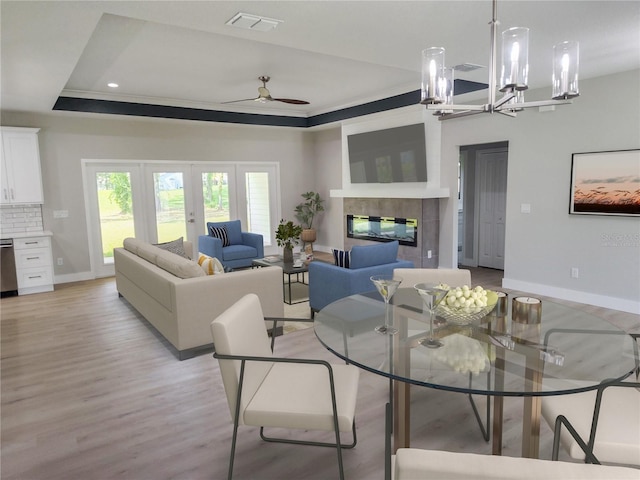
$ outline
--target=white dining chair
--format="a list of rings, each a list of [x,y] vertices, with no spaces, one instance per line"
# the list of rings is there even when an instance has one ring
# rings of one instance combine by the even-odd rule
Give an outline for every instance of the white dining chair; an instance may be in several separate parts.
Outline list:
[[[242,425],[260,427],[260,436],[264,441],[332,447],[337,449],[340,480],[344,479],[342,448],[354,448],[356,442],[355,411],[359,377],[359,369],[349,365],[333,365],[323,360],[276,357],[272,352],[259,299],[255,294],[247,294],[213,321],[211,327],[215,349],[214,358],[218,359],[223,382],[232,419],[234,423],[228,474],[228,480],[232,479],[238,427]],[[267,437],[264,433],[264,427],[294,429],[334,431],[335,443]],[[339,432],[352,431],[352,443],[344,445]]]
[[[413,448],[400,448],[393,454],[391,446],[391,427],[392,421],[391,406],[387,403],[385,413],[385,480],[411,480],[434,479],[463,480],[510,480],[514,479],[525,480],[553,479],[608,480],[638,480],[638,470],[634,468],[618,466],[581,464],[573,462],[555,461],[527,458],[432,450]]]
[[[443,283],[453,287],[466,285],[471,286],[471,274],[470,270],[466,269],[438,268],[398,268],[394,270],[394,275],[403,278],[399,288],[411,288],[418,283]]]
[[[636,368],[633,374],[623,381],[604,382],[595,390],[573,394],[544,397],[542,403],[542,416],[554,431],[554,439],[552,458],[557,459],[559,455],[559,448],[562,444],[569,456],[574,459],[583,460],[587,463],[609,463],[640,466],[640,365],[637,342],[640,334],[630,334],[635,339],[634,352]],[[587,386],[587,382],[576,382],[576,387]]]

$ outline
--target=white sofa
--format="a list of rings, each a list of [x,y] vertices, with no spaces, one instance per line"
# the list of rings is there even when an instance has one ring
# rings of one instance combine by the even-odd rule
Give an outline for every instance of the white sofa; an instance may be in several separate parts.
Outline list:
[[[211,351],[213,346],[210,325],[215,318],[247,293],[258,294],[265,317],[284,317],[284,306],[282,296],[282,268],[275,266],[237,271],[208,276],[196,262],[137,239],[129,238],[123,242],[123,247],[114,249],[115,274],[118,293],[123,297],[176,348],[178,357],[182,360],[204,351]],[[192,242],[184,242],[185,252],[192,252]]]

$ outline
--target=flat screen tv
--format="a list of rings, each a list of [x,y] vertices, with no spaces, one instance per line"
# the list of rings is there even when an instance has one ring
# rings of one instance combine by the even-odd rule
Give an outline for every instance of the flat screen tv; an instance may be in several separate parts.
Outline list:
[[[420,123],[411,125],[350,135],[347,136],[349,162],[351,183],[386,183],[427,182],[426,149],[424,124]]]

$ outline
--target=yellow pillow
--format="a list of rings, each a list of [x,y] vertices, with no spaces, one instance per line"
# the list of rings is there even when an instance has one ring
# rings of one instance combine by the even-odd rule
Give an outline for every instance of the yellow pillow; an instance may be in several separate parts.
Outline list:
[[[216,257],[211,257],[200,252],[199,251],[198,263],[207,275],[224,274],[224,268],[220,261]]]

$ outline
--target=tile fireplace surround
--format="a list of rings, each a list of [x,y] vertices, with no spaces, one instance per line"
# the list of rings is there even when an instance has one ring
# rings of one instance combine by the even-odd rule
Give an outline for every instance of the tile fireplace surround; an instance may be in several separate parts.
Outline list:
[[[401,199],[389,198],[344,198],[343,209],[343,220],[345,224],[345,236],[347,230],[346,225],[347,214],[387,217],[414,218],[418,220],[417,233],[417,247],[400,245],[398,257],[405,260],[413,261],[415,268],[438,268],[439,224],[439,198],[422,199],[416,198]],[[364,245],[373,244],[373,241],[345,237],[344,241],[345,249],[349,250],[354,245]],[[428,258],[428,251],[431,251],[431,258]]]

